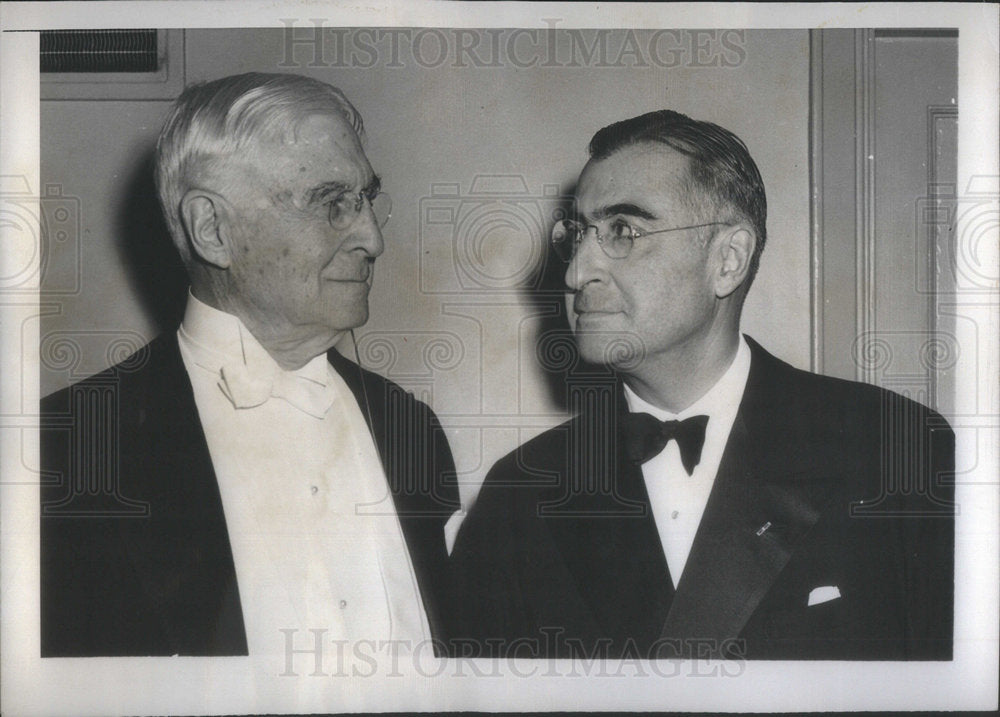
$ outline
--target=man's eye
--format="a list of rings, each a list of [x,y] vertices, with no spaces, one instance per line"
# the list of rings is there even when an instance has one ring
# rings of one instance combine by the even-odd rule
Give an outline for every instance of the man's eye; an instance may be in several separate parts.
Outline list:
[[[634,232],[632,226],[623,220],[621,219],[615,219],[610,223],[608,232],[610,236],[617,240],[624,239],[632,240]]]
[[[336,224],[353,214],[352,207],[354,198],[350,195],[345,193],[332,200],[327,202],[328,214],[328,218],[331,224]]]

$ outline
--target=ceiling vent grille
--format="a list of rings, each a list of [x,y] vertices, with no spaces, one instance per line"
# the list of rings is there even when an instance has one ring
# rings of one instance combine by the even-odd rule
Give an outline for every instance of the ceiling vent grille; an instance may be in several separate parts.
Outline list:
[[[105,30],[66,30],[44,31],[40,32],[40,69],[42,73],[150,73],[159,71],[158,34],[156,30],[131,30],[109,29]]]

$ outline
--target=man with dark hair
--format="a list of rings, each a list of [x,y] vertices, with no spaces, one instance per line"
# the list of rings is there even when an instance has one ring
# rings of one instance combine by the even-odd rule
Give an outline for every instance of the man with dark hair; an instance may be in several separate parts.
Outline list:
[[[552,232],[553,250],[569,264],[565,277],[573,298],[575,342],[582,360],[607,369],[581,376],[569,389],[580,415],[524,444],[493,467],[458,535],[453,555],[462,606],[459,653],[553,657],[816,659],[951,659],[953,600],[953,433],[939,414],[887,390],[803,372],[780,361],[738,330],[742,306],[765,243],[766,201],[761,175],[742,140],[718,126],[664,110],[614,124],[597,132],[577,187],[577,218],[558,222]]]
[[[458,505],[451,451],[433,412],[399,387],[339,356],[333,344],[368,319],[368,295],[390,205],[363,150],[361,117],[339,90],[315,79],[292,75],[249,73],[188,87],[179,97],[160,134],[156,158],[157,186],[168,227],[192,282],[180,330],[159,337],[124,362],[42,400],[41,656],[198,655],[278,655],[330,640],[419,641],[442,637],[448,593],[444,523]]]

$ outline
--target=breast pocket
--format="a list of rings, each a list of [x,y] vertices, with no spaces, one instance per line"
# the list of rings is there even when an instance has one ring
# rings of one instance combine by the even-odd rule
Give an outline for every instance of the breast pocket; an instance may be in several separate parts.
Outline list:
[[[840,595],[835,597],[828,591],[822,591],[813,598],[822,600],[810,605],[807,594],[793,602],[771,608],[762,625],[764,634],[769,640],[794,640],[850,637],[856,632],[863,629],[863,615],[859,614],[849,595]]]

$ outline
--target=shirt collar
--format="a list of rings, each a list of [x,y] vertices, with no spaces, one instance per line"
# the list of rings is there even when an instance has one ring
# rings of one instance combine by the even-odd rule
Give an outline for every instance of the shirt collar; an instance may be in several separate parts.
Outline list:
[[[197,298],[189,290],[185,314],[179,330],[180,338],[190,350],[195,361],[201,367],[216,373],[222,366],[235,361],[243,363],[255,373],[267,375],[283,370],[258,341],[238,317],[210,306]],[[325,354],[320,354],[299,369],[289,372],[323,385],[328,384],[328,363]]]
[[[680,420],[697,415],[708,415],[711,419],[720,417],[730,413],[735,414],[743,395],[749,374],[751,355],[749,347],[744,337],[740,335],[737,351],[729,367],[713,386],[695,402],[678,413],[673,413],[648,403],[632,391],[627,384],[623,384],[626,401],[631,412],[639,413],[644,412],[654,416],[659,420]]]

